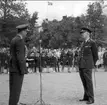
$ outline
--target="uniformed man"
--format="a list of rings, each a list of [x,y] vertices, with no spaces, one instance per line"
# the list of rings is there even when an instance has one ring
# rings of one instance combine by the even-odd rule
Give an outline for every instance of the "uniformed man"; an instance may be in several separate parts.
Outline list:
[[[9,93],[10,91],[9,98],[9,105],[17,105],[19,100],[21,90],[23,81],[24,75],[25,74],[27,73],[26,62],[25,55],[26,57],[25,53],[26,55],[25,48],[25,44],[24,40],[27,34],[28,28],[28,24],[22,24],[24,25],[20,25],[16,27],[18,31],[18,34],[12,39],[10,47],[10,60],[9,75]]]
[[[79,100],[82,101],[87,101],[87,104],[91,104],[94,103],[94,93],[93,89],[92,74],[92,69],[94,66],[98,58],[98,53],[96,45],[94,41],[90,38],[91,32],[91,30],[87,28],[82,28],[80,34],[81,32],[82,38],[83,36],[84,41],[81,46],[80,54],[79,58],[80,56],[79,63],[79,70],[80,78],[81,78],[84,89],[84,94],[83,99]]]

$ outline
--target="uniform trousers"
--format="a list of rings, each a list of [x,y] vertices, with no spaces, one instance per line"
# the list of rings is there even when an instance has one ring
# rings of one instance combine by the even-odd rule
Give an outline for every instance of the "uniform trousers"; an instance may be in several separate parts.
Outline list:
[[[9,76],[9,92],[10,90],[9,99],[9,105],[17,105],[17,104],[19,101],[21,90],[24,76],[25,75],[21,75],[17,73],[10,73]]]
[[[92,75],[92,69],[79,69],[79,72],[81,80],[83,85],[84,91],[84,95],[83,99],[90,100],[94,101],[94,93],[93,88]]]

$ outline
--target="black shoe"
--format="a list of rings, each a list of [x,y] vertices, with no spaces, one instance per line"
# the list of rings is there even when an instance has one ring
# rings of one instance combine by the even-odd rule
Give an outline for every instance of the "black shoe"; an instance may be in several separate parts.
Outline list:
[[[93,104],[95,102],[92,100],[88,100],[86,104]]]
[[[88,99],[81,99],[78,101],[88,101]]]

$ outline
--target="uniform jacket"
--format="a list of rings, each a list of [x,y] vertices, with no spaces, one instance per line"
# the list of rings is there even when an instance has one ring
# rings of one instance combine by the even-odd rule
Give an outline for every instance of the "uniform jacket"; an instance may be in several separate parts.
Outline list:
[[[79,64],[79,68],[93,69],[91,68],[93,68],[95,64],[98,59],[98,52],[97,47],[95,43],[92,39],[90,39],[86,42],[83,42],[81,46],[80,54],[79,57],[80,55]]]
[[[12,39],[10,47],[10,72],[19,73],[19,74],[23,74],[27,73],[26,63],[25,54],[25,44],[24,39],[21,39],[21,37],[17,35]]]

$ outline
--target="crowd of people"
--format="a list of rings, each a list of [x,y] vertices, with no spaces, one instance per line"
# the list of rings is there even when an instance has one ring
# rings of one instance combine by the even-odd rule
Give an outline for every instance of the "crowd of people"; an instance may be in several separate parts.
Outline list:
[[[41,47],[41,64],[42,68],[46,68],[46,72],[50,73],[49,68],[52,68],[53,72],[64,72],[64,68],[67,68],[67,70],[69,73],[73,70],[75,69],[76,72],[78,72],[78,59],[79,49],[77,46],[76,48],[66,49],[42,49]],[[37,47],[32,47],[32,48],[28,50],[26,60],[26,65],[28,69],[29,74],[30,73],[34,73],[39,72],[39,68],[40,64],[39,61],[40,63],[39,49],[35,48]],[[9,52],[9,48],[1,48],[0,51],[0,73],[8,73],[9,71],[9,56],[10,58]],[[97,69],[102,68],[105,70],[103,71],[107,71],[107,49],[103,47],[100,46],[98,47],[99,51],[98,49],[98,54],[99,58],[96,64],[96,67]]]
[[[41,49],[41,66],[44,68],[53,68],[53,71],[56,72],[63,72],[65,67],[67,67],[69,73],[70,72],[71,72],[74,67],[76,72],[77,70],[78,72],[78,63],[79,49],[77,46],[76,48],[66,49]],[[39,49],[37,49],[34,47],[29,51],[30,53],[27,58],[27,63],[28,61],[27,65],[29,69],[30,68],[29,70],[31,70],[31,72],[35,72],[38,70],[36,70],[39,66],[39,59],[40,61],[39,54]],[[98,69],[103,68],[105,72],[106,70],[107,72],[107,49],[104,47],[99,46],[98,49],[98,59],[95,66]],[[49,70],[46,71],[49,72]]]
[[[75,66],[73,67],[77,67],[77,60],[78,52],[77,48],[73,49],[41,49],[41,64],[42,68],[47,68],[45,69],[53,68],[53,71],[57,72],[64,71],[65,66],[66,67],[68,68],[68,72],[70,72],[70,67]],[[40,56],[39,49],[38,49],[35,47],[34,47],[29,50],[28,51],[26,59],[26,65],[28,69],[29,74],[30,72],[34,73],[32,72],[37,72],[38,68],[39,70],[40,62]],[[10,60],[9,48],[1,48],[0,55],[0,73],[8,73],[9,71],[9,58]],[[46,71],[49,72],[49,70]]]
[[[42,68],[47,68],[47,72],[49,72],[49,68],[53,68],[53,71],[56,72],[61,72],[61,71],[63,72],[65,67],[69,68],[68,69],[68,72],[70,72],[70,68],[73,67],[77,67],[77,63],[78,49],[76,48],[74,49],[41,49],[41,64]],[[33,50],[32,48],[29,55],[28,53],[27,64],[28,68],[33,68],[31,69],[35,71],[34,72],[38,71],[35,69],[38,68],[40,65],[40,58],[39,54],[40,56],[39,50],[34,47],[33,46]]]

